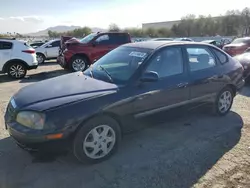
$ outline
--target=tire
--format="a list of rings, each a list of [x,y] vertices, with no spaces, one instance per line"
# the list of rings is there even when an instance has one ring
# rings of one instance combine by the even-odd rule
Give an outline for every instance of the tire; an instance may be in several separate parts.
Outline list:
[[[86,58],[82,56],[75,56],[71,59],[70,66],[72,71],[75,72],[79,71],[83,71],[87,69],[89,64],[88,60]]]
[[[20,79],[25,77],[27,73],[27,69],[25,65],[23,63],[19,62],[12,62],[14,63],[10,63],[7,68],[7,72],[9,77],[16,79]]]
[[[37,53],[37,58],[38,64],[43,64],[45,62],[46,58],[43,54],[39,53]]]
[[[230,87],[226,87],[221,91],[220,91],[216,98],[216,100],[213,106],[213,111],[214,115],[221,116],[227,115],[230,110],[232,106],[234,98],[234,93]],[[224,105],[224,107],[221,106]]]
[[[73,141],[73,153],[76,158],[82,163],[97,163],[105,160],[112,156],[116,151],[121,140],[121,130],[119,125],[114,119],[107,116],[100,116],[92,119],[85,123],[80,129],[77,133]],[[106,134],[102,131],[106,130]],[[106,152],[103,151],[106,150]]]

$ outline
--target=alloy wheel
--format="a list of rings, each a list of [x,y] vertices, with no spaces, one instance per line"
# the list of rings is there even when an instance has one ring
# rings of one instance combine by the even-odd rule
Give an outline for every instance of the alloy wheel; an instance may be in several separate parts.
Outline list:
[[[86,64],[86,62],[82,59],[75,59],[72,64],[72,68],[76,71],[81,71],[85,70]]]
[[[94,128],[88,133],[83,142],[83,149],[85,153],[89,158],[94,159],[99,159],[104,157],[110,153],[114,146],[116,141],[116,137],[115,132],[110,126],[106,125],[101,125]]]
[[[44,62],[44,59],[42,55],[37,55],[37,60],[39,64],[40,64]]]
[[[224,91],[220,96],[218,103],[218,108],[221,113],[223,113],[227,112],[230,108],[232,104],[233,96],[232,98],[232,93],[229,91]]]
[[[9,73],[12,77],[16,78],[20,78],[24,76],[26,71],[25,70],[24,66],[23,66],[19,64],[14,64],[12,65],[11,65],[9,69]]]

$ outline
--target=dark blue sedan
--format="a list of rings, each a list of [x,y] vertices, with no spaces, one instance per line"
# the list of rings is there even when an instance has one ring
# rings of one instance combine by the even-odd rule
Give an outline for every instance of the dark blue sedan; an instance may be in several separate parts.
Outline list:
[[[141,118],[148,115],[182,106],[190,106],[194,104],[211,104],[213,113],[222,116],[229,112],[235,96],[244,84],[242,65],[218,48],[212,45],[199,43],[178,41],[150,41],[127,44],[119,47],[105,55],[83,73],[79,72],[61,76],[33,84],[21,89],[11,99],[6,111],[5,118],[6,127],[11,135],[22,148],[29,150],[44,151],[50,148],[57,149],[67,143],[78,161],[92,163],[104,160],[111,156],[117,149],[121,139],[121,135],[129,129],[128,119]]]

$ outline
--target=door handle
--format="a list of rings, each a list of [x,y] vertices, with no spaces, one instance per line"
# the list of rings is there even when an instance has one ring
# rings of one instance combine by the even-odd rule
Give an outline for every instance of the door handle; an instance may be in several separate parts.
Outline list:
[[[187,86],[189,84],[187,83],[180,83],[176,86],[178,86],[178,88],[182,88]]]

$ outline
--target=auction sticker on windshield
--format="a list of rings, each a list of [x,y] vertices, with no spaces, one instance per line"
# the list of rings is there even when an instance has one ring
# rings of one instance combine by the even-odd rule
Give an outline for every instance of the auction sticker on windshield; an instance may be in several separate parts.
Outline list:
[[[128,55],[130,56],[142,58],[144,58],[147,54],[143,52],[139,52],[133,51]]]

